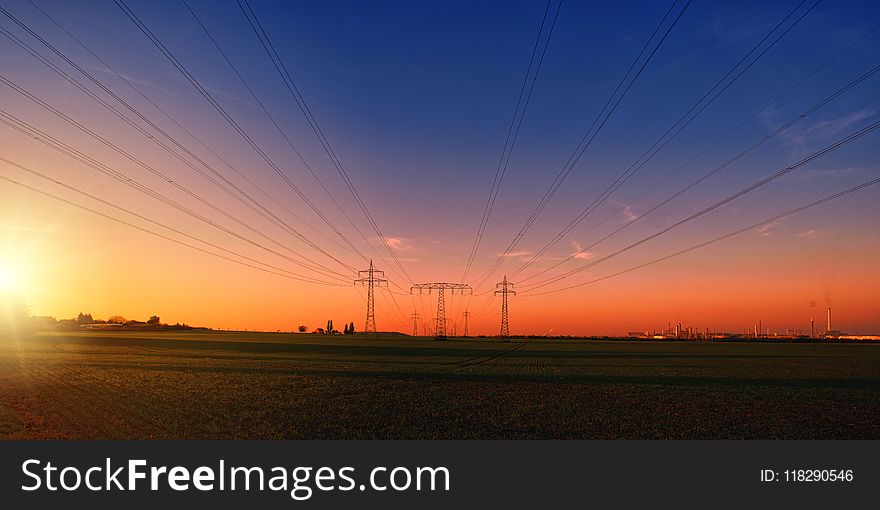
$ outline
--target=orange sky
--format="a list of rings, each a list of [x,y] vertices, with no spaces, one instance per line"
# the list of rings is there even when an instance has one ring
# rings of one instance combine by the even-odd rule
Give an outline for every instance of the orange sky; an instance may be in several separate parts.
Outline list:
[[[364,325],[364,290],[349,285],[371,257],[394,285],[377,292],[378,329],[411,332],[413,311],[433,321],[437,296],[409,297],[410,283],[461,280],[501,149],[532,36],[517,28],[486,36],[485,27],[448,46],[414,25],[411,41],[428,49],[431,59],[414,63],[394,33],[385,34],[383,50],[313,29],[306,15],[301,40],[278,42],[349,175],[411,281],[400,272],[271,68],[233,10],[214,13],[209,25],[227,27],[220,42],[236,37],[232,55],[311,167],[299,159],[185,13],[166,19],[147,3],[137,8],[274,163],[355,247],[352,251],[117,11],[92,16],[60,2],[48,9],[82,30],[80,36],[130,80],[127,84],[24,3],[12,9],[127,101],[263,207],[343,263],[332,260],[193,171],[204,166],[175,148],[186,164],[160,147],[175,145],[95,87],[87,85],[150,135],[145,136],[9,41],[0,46],[0,73],[106,140],[100,141],[2,83],[2,112],[48,133],[98,162],[221,226],[221,230],[129,187],[1,123],[0,156],[44,174],[49,181],[0,161],[1,176],[212,251],[217,250],[56,185],[54,179],[230,251],[230,257],[249,264],[266,264],[346,286],[321,286],[284,278],[192,250],[0,180],[0,290],[21,293],[35,314],[69,318],[80,312],[140,319],[159,314],[164,321],[233,329],[284,330],[354,321],[358,330]],[[830,27],[791,31],[792,44],[772,51],[687,130],[551,250],[532,261],[535,254],[648,147],[759,35],[758,30],[735,40],[703,33],[700,22],[721,16],[709,4],[683,21],[602,133],[504,263],[469,297],[447,296],[447,315],[462,334],[461,313],[471,311],[470,334],[497,334],[501,303],[490,292],[502,277],[533,261],[514,281],[520,294],[509,302],[512,334],[613,335],[664,328],[668,322],[740,333],[760,320],[774,331],[824,325],[825,307],[834,307],[834,328],[857,334],[880,333],[880,221],[877,186],[665,262],[594,284],[546,295],[529,295],[591,280],[657,258],[877,177],[876,132],[636,249],[553,285],[534,290],[523,280],[643,214],[662,199],[718,165],[864,72],[875,57],[877,41],[869,38],[819,74],[807,74],[862,34],[861,19],[830,5],[820,16]],[[516,235],[573,148],[633,51],[629,39],[607,50],[614,58],[586,65],[583,48],[593,47],[580,17],[564,16],[516,149],[467,283],[474,284]],[[546,276],[595,260],[689,215],[880,118],[875,76],[650,216]],[[133,84],[199,138],[198,142],[132,90]],[[606,20],[592,29],[609,31],[615,40],[635,30]],[[340,274],[297,267],[295,252]],[[60,60],[4,19],[3,23],[53,61]],[[511,13],[531,28],[534,12]],[[716,145],[711,143],[738,124],[745,127]],[[794,84],[795,90],[777,103],[772,99]],[[639,34],[656,21],[645,13]],[[769,8],[755,24],[780,14]],[[83,83],[90,82],[60,62]]]
[[[181,322],[218,328],[290,330],[301,324],[319,328],[331,317],[338,324],[352,320],[361,328],[365,311],[363,290],[305,285],[202,254],[3,184],[4,200],[0,206],[0,261],[15,288],[29,301],[35,314],[71,317],[82,311],[104,318],[117,314],[142,320],[156,313],[166,322]],[[770,329],[782,331],[790,327],[808,328],[810,316],[824,326],[824,308],[829,302],[834,308],[835,327],[854,333],[875,332],[880,306],[875,295],[880,274],[875,262],[876,238],[852,239],[835,238],[786,240],[757,234],[748,234],[649,268],[571,291],[537,297],[519,296],[510,300],[513,333],[620,334],[630,331],[661,329],[668,322],[739,332],[761,319]],[[379,329],[411,330],[409,315],[415,309],[423,316],[434,311],[436,296],[416,298],[396,296],[399,312],[385,290],[378,290]],[[500,322],[498,299],[487,307],[489,295],[477,295],[470,299],[447,295],[448,316],[461,313],[469,300],[472,313],[471,333],[494,334]],[[576,281],[585,281],[628,264],[610,264],[586,272]],[[452,276],[452,266],[443,263],[442,250],[435,251],[437,274]],[[414,273],[429,279],[432,272],[422,263]],[[643,255],[630,257],[634,261],[645,260]],[[754,247],[742,250],[744,242]]]

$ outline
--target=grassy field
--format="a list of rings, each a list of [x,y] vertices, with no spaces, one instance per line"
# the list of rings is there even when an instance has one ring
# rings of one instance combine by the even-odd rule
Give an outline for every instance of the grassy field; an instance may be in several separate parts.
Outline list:
[[[0,438],[337,438],[800,438],[880,438],[880,345],[840,344],[701,343],[633,341],[535,341],[502,343],[488,339],[435,340],[405,337],[373,339],[284,334],[200,332],[58,332],[17,340],[0,338]]]

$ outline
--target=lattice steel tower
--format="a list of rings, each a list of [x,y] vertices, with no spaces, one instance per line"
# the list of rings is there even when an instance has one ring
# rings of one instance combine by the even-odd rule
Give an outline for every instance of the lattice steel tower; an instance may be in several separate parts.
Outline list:
[[[420,317],[420,313],[415,312],[411,315],[413,322],[413,332],[412,336],[418,336],[418,318]]]
[[[374,288],[377,287],[387,286],[388,281],[384,276],[384,271],[375,270],[371,259],[370,265],[368,270],[358,272],[359,279],[354,280],[354,285],[363,285],[367,287],[367,310],[364,331],[365,336],[373,335],[377,337],[377,330],[375,320]]]
[[[500,334],[501,338],[506,338],[510,337],[508,320],[509,316],[508,309],[508,295],[514,295],[517,293],[512,290],[514,284],[508,281],[506,275],[505,275],[502,282],[497,284],[496,285],[495,295],[501,294],[502,298],[502,313]]]
[[[435,338],[439,340],[445,340],[447,337],[447,325],[445,301],[445,290],[451,290],[453,295],[458,291],[462,294],[472,293],[472,289],[469,285],[458,283],[435,282],[412,285],[410,292],[412,293],[417,290],[421,295],[426,289],[430,295],[432,290],[438,290],[438,304],[435,331]]]
[[[470,312],[466,310],[463,314],[464,322],[464,337],[468,337],[469,335],[468,324],[468,320],[470,316]]]

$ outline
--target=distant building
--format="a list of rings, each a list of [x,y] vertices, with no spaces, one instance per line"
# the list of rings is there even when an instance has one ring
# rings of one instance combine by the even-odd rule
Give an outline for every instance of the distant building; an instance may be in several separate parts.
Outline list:
[[[57,321],[55,317],[47,316],[33,316],[28,319],[31,325],[36,328],[43,329],[47,329],[54,328],[58,325],[59,321]]]

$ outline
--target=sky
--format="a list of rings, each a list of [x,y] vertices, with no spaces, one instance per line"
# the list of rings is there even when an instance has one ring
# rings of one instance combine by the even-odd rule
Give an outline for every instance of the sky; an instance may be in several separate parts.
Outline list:
[[[508,274],[518,295],[509,297],[511,334],[609,335],[664,329],[669,323],[741,333],[758,321],[773,331],[808,330],[811,317],[824,326],[825,307],[834,307],[834,328],[857,334],[879,333],[880,186],[875,185],[668,260],[594,282],[880,177],[880,132],[870,132],[651,240],[641,241],[880,120],[880,71],[824,101],[880,64],[880,6],[875,2],[674,2],[462,2],[250,2],[251,9],[344,172],[336,168],[236,0],[127,1],[123,2],[203,90],[193,85],[112,0],[78,2],[10,0],[0,14],[0,107],[7,122],[41,130],[27,134],[0,123],[0,185],[0,289],[24,296],[34,314],[67,318],[83,312],[215,327],[274,331],[352,322],[364,327],[366,288],[351,285],[371,259],[390,284],[376,290],[377,327],[410,333],[416,312],[420,330],[437,315],[436,295],[409,295],[415,282],[463,282],[474,287],[472,296],[446,295],[450,331],[463,334],[463,311],[470,311],[469,334],[498,334],[502,300],[491,291]],[[541,64],[471,270],[465,272],[534,49]],[[720,80],[738,76],[645,164],[633,165]],[[517,236],[587,132],[593,140],[523,235]],[[798,120],[662,207],[651,208],[793,120]],[[615,88],[649,40],[629,77],[639,74],[622,95]],[[614,108],[598,130],[589,128],[610,98]],[[629,168],[638,170],[611,194],[603,193]],[[46,144],[52,138],[77,151],[76,159]],[[592,203],[595,210],[568,232],[562,230]],[[372,221],[368,219],[344,180],[348,179]]]

